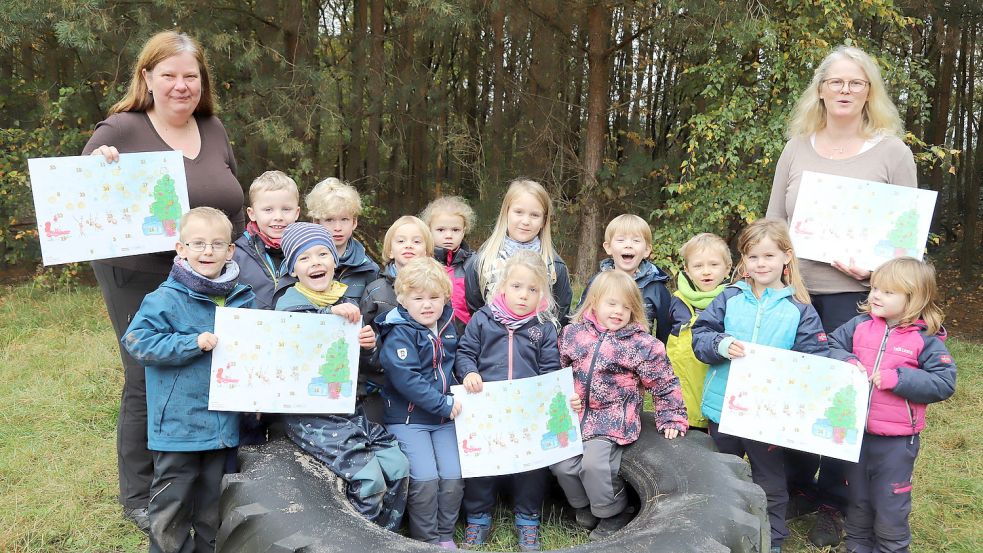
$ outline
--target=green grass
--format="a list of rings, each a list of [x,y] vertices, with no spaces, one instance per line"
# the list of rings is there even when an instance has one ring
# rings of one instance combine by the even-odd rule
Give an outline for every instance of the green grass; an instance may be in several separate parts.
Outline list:
[[[147,550],[143,535],[122,518],[116,499],[115,427],[122,376],[116,343],[98,291],[92,288],[53,293],[26,286],[0,286],[0,552],[94,552]],[[979,429],[983,408],[983,345],[950,340],[949,345],[960,369],[956,397],[929,409],[929,427],[922,435],[922,447],[916,467],[913,523],[915,552],[983,552],[983,448]],[[568,547],[585,541],[585,533],[555,515],[548,515],[542,538],[546,548]],[[486,551],[514,551],[516,543],[509,514],[501,509],[496,515],[496,530]],[[796,521],[786,551],[794,553],[823,551],[805,544],[809,520]]]

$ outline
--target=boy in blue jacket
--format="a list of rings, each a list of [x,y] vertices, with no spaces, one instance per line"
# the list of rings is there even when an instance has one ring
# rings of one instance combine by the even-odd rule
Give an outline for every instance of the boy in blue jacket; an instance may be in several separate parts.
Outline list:
[[[208,411],[211,353],[219,339],[213,332],[216,306],[251,307],[255,296],[249,287],[238,283],[239,266],[233,261],[232,224],[221,211],[208,207],[198,207],[185,214],[180,221],[180,240],[176,245],[177,256],[169,276],[159,288],[146,296],[123,337],[123,345],[136,360],[145,366],[148,419],[148,447],[155,461],[149,508],[151,552],[213,551],[219,522],[220,485],[227,452],[239,444],[239,413]]]
[[[387,429],[397,437],[401,449],[409,460],[410,478],[407,514],[411,538],[456,550],[453,538],[464,490],[453,419],[461,412],[461,403],[450,394],[450,387],[454,382],[454,362],[458,337],[452,321],[454,311],[448,304],[452,288],[451,282],[443,267],[431,257],[413,259],[399,271],[394,284],[399,306],[377,317],[376,323],[382,335],[380,359],[388,377],[383,392],[386,404],[384,417]]]
[[[663,344],[667,342],[672,325],[669,315],[671,296],[666,285],[669,279],[668,275],[648,259],[652,251],[652,232],[647,222],[640,217],[630,214],[622,214],[612,220],[606,227],[603,248],[610,257],[601,261],[600,272],[592,276],[585,287],[582,295],[581,302],[586,298],[592,282],[601,271],[620,270],[633,277],[642,294],[646,316],[651,324],[652,332]]]
[[[345,298],[359,301],[365,293],[366,286],[378,277],[380,268],[367,254],[364,246],[352,236],[358,224],[358,218],[362,211],[360,195],[354,187],[336,178],[331,177],[320,182],[306,195],[305,202],[309,215],[315,223],[319,224],[330,233],[339,257],[334,277],[338,281],[346,285]]]

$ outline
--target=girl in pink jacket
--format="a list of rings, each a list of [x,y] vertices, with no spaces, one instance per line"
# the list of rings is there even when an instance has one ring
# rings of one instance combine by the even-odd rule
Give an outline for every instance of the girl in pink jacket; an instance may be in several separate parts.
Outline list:
[[[946,334],[942,326],[943,314],[936,301],[937,291],[934,267],[907,256],[884,263],[872,274],[869,299],[859,307],[863,313],[837,329],[830,337],[831,357],[855,363],[867,373],[871,385],[866,427],[858,463],[851,465],[847,473],[849,500],[845,524],[847,551],[859,553],[878,552],[908,552],[911,540],[908,518],[911,510],[912,473],[919,446],[919,433],[925,426],[925,404],[941,401],[953,395],[957,369],[944,343]]]
[[[640,291],[635,282],[628,274],[620,271],[604,271],[596,278],[570,325],[565,328],[560,339],[561,365],[573,367],[576,395],[570,404],[579,411],[584,454],[550,466],[576,513],[577,524],[592,529],[591,539],[599,539],[612,534],[630,521],[624,482],[618,474],[623,448],[638,439],[641,431],[641,417],[645,388],[653,393],[657,428],[668,440],[684,434],[688,428],[687,415],[678,379],[672,369],[663,344],[650,334]]]

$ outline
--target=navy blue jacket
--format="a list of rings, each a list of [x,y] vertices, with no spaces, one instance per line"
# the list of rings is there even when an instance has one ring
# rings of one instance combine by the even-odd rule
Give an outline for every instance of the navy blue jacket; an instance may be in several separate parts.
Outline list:
[[[494,319],[490,307],[484,306],[475,313],[466,328],[457,350],[456,372],[461,382],[470,372],[477,372],[484,382],[510,380],[541,375],[561,369],[556,326],[551,321],[540,322],[535,318],[513,332]]]
[[[191,290],[169,276],[156,291],[147,294],[123,336],[122,343],[131,356],[145,367],[147,408],[148,449],[156,451],[205,451],[239,446],[239,412],[212,411],[208,409],[212,353],[202,351],[196,341],[202,332],[214,332],[216,304],[209,296]],[[247,285],[237,284],[225,299],[225,306],[232,308],[251,308],[254,295]]]
[[[376,319],[376,323],[381,333],[382,345],[379,352],[380,362],[386,373],[387,381],[383,389],[383,395],[386,401],[384,419],[385,424],[441,424],[449,420],[453,405],[453,398],[450,394],[450,386],[457,383],[454,379],[455,354],[458,338],[452,321],[453,309],[446,305],[437,323],[438,335],[411,318],[405,308],[399,306]]]
[[[672,325],[670,314],[671,295],[666,285],[670,276],[648,260],[643,260],[635,274],[634,279],[641,292],[646,314],[651,326],[651,333],[663,343],[667,342]],[[614,262],[610,257],[601,261],[600,266],[600,271],[589,279],[584,289],[580,302],[584,301],[593,281],[602,271],[615,270]]]
[[[233,259],[239,266],[239,283],[249,285],[256,296],[253,308],[272,310],[284,289],[297,281],[297,279],[284,273],[282,253],[278,250],[269,251],[260,237],[251,235],[247,230],[235,241],[235,248]]]
[[[349,286],[343,297],[353,299],[357,303],[362,297],[367,285],[379,276],[379,267],[366,253],[364,246],[354,238],[350,238],[344,254],[340,258],[336,267],[334,279]]]
[[[553,262],[557,280],[553,283],[551,291],[557,307],[556,315],[561,327],[569,323],[569,313],[572,300],[572,291],[568,269],[564,262],[559,256],[555,254]],[[475,254],[468,258],[465,264],[465,290],[467,305],[470,312],[474,314],[486,304],[486,295],[479,285],[480,280],[477,271],[477,263],[480,257],[480,249]],[[494,289],[494,283],[489,283],[490,289]]]

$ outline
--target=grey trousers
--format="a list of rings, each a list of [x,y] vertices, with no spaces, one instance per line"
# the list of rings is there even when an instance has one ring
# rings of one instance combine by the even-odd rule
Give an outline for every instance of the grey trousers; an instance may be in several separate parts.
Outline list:
[[[603,438],[594,438],[583,442],[584,454],[553,464],[550,469],[556,477],[570,505],[576,508],[590,507],[592,514],[600,518],[612,517],[622,512],[627,506],[627,495],[624,481],[619,475],[623,447]]]

